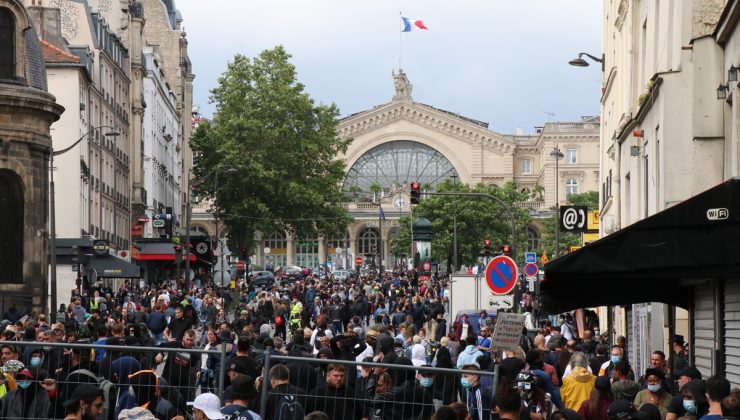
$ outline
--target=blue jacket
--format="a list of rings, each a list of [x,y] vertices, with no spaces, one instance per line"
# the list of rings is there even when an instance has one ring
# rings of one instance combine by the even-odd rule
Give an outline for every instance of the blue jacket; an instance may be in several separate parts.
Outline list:
[[[459,354],[456,367],[460,368],[465,365],[472,364],[479,366],[476,359],[484,354],[473,345],[469,345]]]

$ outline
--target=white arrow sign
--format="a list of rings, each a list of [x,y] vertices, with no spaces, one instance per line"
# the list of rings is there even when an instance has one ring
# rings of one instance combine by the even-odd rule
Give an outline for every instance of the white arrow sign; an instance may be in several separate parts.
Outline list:
[[[488,300],[488,304],[490,309],[494,310],[505,309],[509,309],[513,308],[514,298],[512,295],[505,295],[501,296],[491,295]]]

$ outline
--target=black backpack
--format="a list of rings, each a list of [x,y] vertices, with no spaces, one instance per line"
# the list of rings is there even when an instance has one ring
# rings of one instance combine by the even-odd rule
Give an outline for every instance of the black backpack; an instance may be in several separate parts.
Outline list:
[[[285,395],[281,397],[281,399],[277,411],[277,420],[300,420],[304,419],[305,415],[304,409],[298,401],[296,397],[291,395]]]

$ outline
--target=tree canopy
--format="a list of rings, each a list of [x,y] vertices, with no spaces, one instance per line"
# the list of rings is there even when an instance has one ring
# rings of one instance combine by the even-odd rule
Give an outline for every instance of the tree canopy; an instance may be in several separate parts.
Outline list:
[[[339,111],[335,105],[316,104],[297,80],[296,69],[289,61],[291,57],[281,45],[252,59],[238,54],[218,80],[218,86],[211,91],[210,101],[216,104],[217,113],[212,123],[204,123],[197,128],[190,142],[195,157],[194,178],[205,178],[197,184],[197,193],[214,199],[216,215],[229,226],[231,246],[254,248],[253,240],[255,231],[270,232],[276,230],[286,230],[298,237],[315,237],[319,234],[332,235],[336,232],[343,232],[350,220],[349,214],[341,205],[343,198],[340,187],[345,175],[345,164],[339,157],[345,152],[350,141],[338,139],[337,128]],[[218,190],[215,184],[214,175],[218,175]]]
[[[454,219],[457,218],[458,250],[458,264],[471,264],[476,262],[486,239],[490,239],[492,251],[499,250],[505,244],[512,245],[511,228],[511,221],[505,209],[498,201],[483,197],[427,196],[413,210],[413,218],[425,217],[432,222],[436,236],[432,244],[432,258],[453,263],[454,236],[453,229]],[[479,193],[493,195],[506,204],[515,217],[517,233],[516,243],[519,255],[526,249],[526,227],[531,221],[528,212],[513,205],[515,201],[523,201],[527,198],[526,194],[519,192],[513,182],[501,187],[479,184],[472,187],[468,185],[449,180],[437,186],[436,192],[450,192]],[[394,255],[409,254],[411,238],[409,215],[399,220],[399,229],[391,244],[391,250]]]

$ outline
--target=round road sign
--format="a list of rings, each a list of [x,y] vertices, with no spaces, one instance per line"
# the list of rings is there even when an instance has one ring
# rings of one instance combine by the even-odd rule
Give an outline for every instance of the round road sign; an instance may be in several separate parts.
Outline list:
[[[524,270],[524,274],[528,277],[533,277],[538,275],[539,269],[537,265],[533,263],[529,263],[525,265]]]
[[[494,295],[505,295],[511,292],[516,285],[518,274],[517,266],[514,260],[506,256],[497,256],[490,261],[486,268],[486,282],[489,288]]]
[[[355,265],[363,265],[364,263],[364,258],[361,256],[356,256],[354,262],[355,260]]]
[[[236,264],[236,268],[239,270],[245,270],[246,266],[244,261],[238,261]]]

